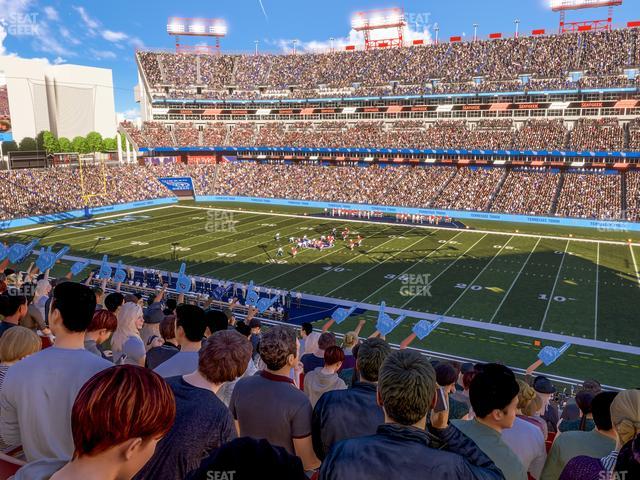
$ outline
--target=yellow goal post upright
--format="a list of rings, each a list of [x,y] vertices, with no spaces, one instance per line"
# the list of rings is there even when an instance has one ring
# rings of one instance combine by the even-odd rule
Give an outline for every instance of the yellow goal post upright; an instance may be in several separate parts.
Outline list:
[[[82,200],[86,210],[90,205],[90,201],[94,198],[106,197],[107,193],[107,183],[106,164],[104,156],[99,153],[94,154],[83,154],[78,156],[78,165],[79,177]]]

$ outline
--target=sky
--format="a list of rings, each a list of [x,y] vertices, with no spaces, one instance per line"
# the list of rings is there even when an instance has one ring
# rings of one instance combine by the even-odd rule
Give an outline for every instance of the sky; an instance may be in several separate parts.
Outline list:
[[[0,0],[0,55],[12,55],[53,64],[68,63],[113,69],[116,110],[122,117],[134,119],[139,116],[133,93],[137,78],[134,54],[136,49],[175,49],[175,41],[166,32],[167,18],[172,17],[225,18],[229,32],[221,43],[223,52],[254,52],[256,39],[260,51],[291,51],[294,39],[298,41],[298,50],[327,49],[333,36],[335,48],[361,41],[356,32],[350,31],[353,12],[393,7],[403,7],[408,24],[407,39],[421,38],[432,42],[438,27],[440,41],[459,35],[468,40],[473,38],[474,24],[478,24],[478,38],[485,38],[489,33],[502,32],[505,36],[514,34],[514,19],[519,19],[521,35],[542,27],[552,32],[558,28],[558,15],[549,10],[549,0],[377,0],[373,1],[353,0],[211,0],[207,1],[185,0]],[[614,22],[621,25],[632,20],[640,20],[640,0],[625,0],[624,4],[614,10]],[[606,8],[589,11],[568,12],[567,20],[585,20],[607,18]],[[196,40],[183,37],[186,44],[197,44]]]

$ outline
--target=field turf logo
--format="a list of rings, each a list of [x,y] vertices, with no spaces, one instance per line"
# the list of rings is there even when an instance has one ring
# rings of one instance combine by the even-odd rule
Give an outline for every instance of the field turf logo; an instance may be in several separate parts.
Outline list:
[[[230,212],[213,210],[209,210],[207,213],[207,221],[205,225],[205,230],[209,233],[223,232],[236,233],[237,231],[235,227],[238,222],[234,217],[234,213]]]
[[[406,274],[400,276],[401,286],[399,292],[402,297],[431,297],[431,284],[429,280],[431,274]]]

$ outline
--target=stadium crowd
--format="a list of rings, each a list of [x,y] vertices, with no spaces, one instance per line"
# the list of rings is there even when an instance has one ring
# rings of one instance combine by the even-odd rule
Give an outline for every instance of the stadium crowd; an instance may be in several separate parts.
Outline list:
[[[252,122],[239,122],[234,124],[214,123],[204,126],[204,135],[200,137],[198,127],[191,123],[176,122],[170,131],[159,122],[144,122],[141,131],[128,122],[121,124],[138,147],[204,146],[342,148],[407,148],[411,149],[560,150],[619,151],[640,149],[637,121],[629,124],[631,142],[627,148],[625,129],[616,119],[579,119],[570,132],[561,120],[528,120],[517,127],[510,119],[484,119],[474,123],[461,120],[439,121],[428,123],[417,120],[402,120],[390,122],[376,121],[271,122],[259,124]]]
[[[624,69],[640,64],[637,29],[622,29],[602,32],[598,31],[542,36],[524,36],[476,42],[444,43],[398,48],[348,52],[246,55],[138,52],[138,61],[154,96],[183,98],[186,92],[190,98],[240,99],[295,97],[299,98],[323,96],[323,92],[342,90],[345,96],[503,91],[533,91],[544,89],[627,86],[632,83],[624,75]],[[574,82],[566,81],[569,72],[584,71],[585,77]],[[523,83],[518,77],[523,74],[529,75],[529,83]]]
[[[563,173],[545,168],[519,168],[385,165],[353,166],[322,166],[318,164],[295,164],[240,162],[227,162],[216,165],[208,164],[195,165],[176,164],[112,167],[83,169],[81,183],[78,169],[63,167],[35,170],[20,170],[0,172],[0,180],[12,187],[0,190],[0,220],[63,212],[83,208],[87,202],[90,207],[168,197],[174,195],[158,181],[159,177],[192,176],[197,195],[226,195],[325,201],[460,210],[488,211],[529,215],[553,215],[584,218],[639,220],[640,214],[637,198],[640,186],[636,172],[619,173],[596,170],[571,170]],[[626,211],[623,213],[623,177],[626,181],[625,197]]]
[[[13,270],[4,270],[0,290],[0,435],[3,442],[2,466],[17,469],[14,480],[99,478],[105,480],[179,479],[206,480],[233,472],[233,479],[273,478],[299,480],[420,478],[433,479],[581,480],[640,476],[640,390],[604,391],[597,381],[585,380],[574,397],[561,396],[547,376],[517,378],[510,369],[499,363],[478,364],[431,360],[414,350],[393,350],[381,336],[359,337],[367,322],[363,320],[340,341],[331,331],[317,331],[307,322],[298,327],[262,325],[255,309],[249,309],[245,318],[236,318],[232,307],[221,310],[165,297],[166,286],[152,295],[146,304],[141,297],[73,282],[71,273],[62,279],[49,279],[48,272],[30,273],[18,281]],[[46,313],[41,324],[32,324],[30,310]],[[46,333],[54,342],[42,341]]]

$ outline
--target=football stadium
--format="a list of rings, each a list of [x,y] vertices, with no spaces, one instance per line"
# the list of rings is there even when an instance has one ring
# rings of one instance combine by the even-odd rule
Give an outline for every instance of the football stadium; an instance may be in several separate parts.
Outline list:
[[[0,479],[323,479],[640,479],[640,52],[640,10],[633,0],[544,0],[534,6],[494,0],[471,6],[461,0],[427,11],[418,0],[386,5],[350,0],[332,10],[292,2],[246,1],[216,5],[159,3],[141,29],[135,18],[149,7],[135,5],[130,18],[114,18],[104,5],[0,1],[6,17],[0,23]],[[293,39],[282,39],[281,25],[291,26]],[[319,24],[301,27],[315,15]]]

